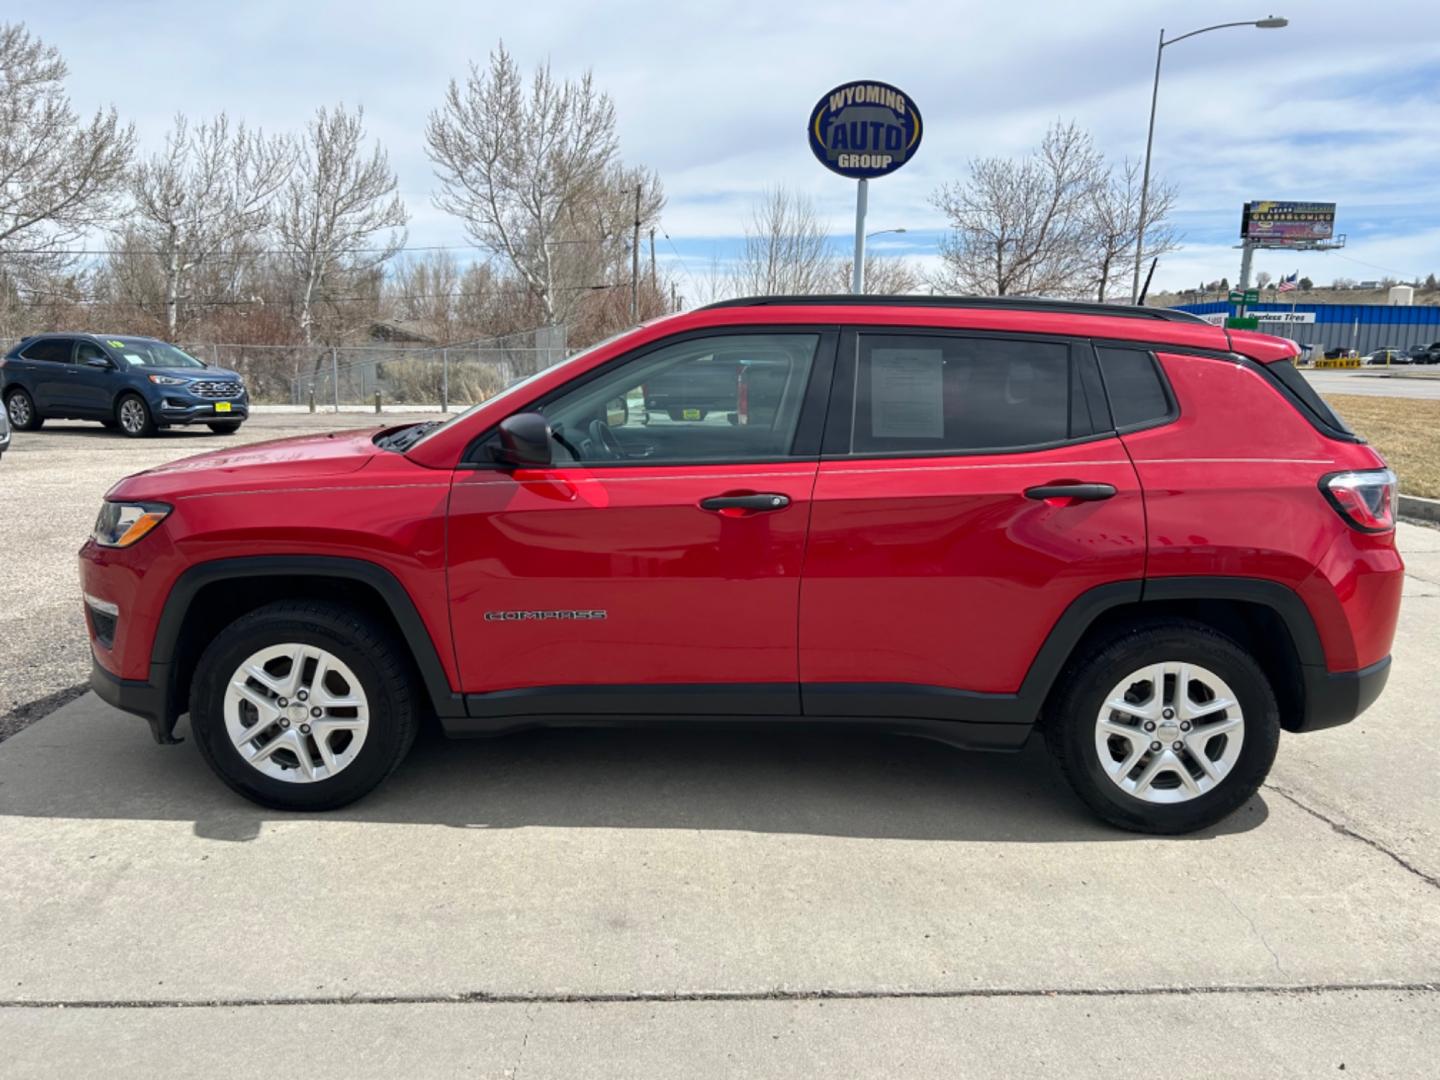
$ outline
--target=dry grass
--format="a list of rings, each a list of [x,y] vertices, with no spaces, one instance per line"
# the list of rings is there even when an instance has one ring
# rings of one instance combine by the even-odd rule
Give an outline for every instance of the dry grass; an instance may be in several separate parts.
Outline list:
[[[1440,400],[1430,400],[1352,395],[1328,395],[1327,399],[1354,430],[1369,440],[1399,476],[1401,491],[1408,494],[1440,499]]]

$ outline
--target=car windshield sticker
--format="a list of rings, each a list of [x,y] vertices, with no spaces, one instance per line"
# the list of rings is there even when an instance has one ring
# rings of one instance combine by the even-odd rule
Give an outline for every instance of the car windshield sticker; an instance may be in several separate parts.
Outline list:
[[[110,340],[108,343],[112,348],[124,350],[125,346],[123,342],[116,340]]]
[[[874,437],[939,438],[944,437],[943,399],[943,353],[937,349],[897,348],[873,348],[871,353],[871,432]]]
[[[134,353],[125,353],[124,358],[129,364],[137,366],[143,366],[145,362],[144,358]]]

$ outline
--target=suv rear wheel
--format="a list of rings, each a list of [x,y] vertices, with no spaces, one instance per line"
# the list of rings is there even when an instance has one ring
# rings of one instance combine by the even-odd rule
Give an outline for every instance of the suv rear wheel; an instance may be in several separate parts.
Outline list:
[[[394,638],[371,619],[341,605],[319,601],[283,601],[264,606],[236,620],[212,641],[198,664],[191,693],[191,725],[203,757],[226,784],[252,801],[277,809],[311,811],[331,809],[355,801],[381,783],[402,762],[416,735],[417,719],[408,667]]]
[[[43,424],[43,418],[38,414],[32,398],[25,390],[16,388],[7,397],[5,403],[11,425],[17,430],[33,431],[39,429]]]
[[[1045,739],[1063,774],[1082,800],[1105,821],[1133,831],[1169,834],[1188,832],[1216,824],[1249,800],[1263,782],[1275,758],[1280,730],[1278,707],[1272,688],[1258,664],[1236,642],[1199,623],[1176,619],[1143,623],[1077,657],[1067,669],[1046,717]]]

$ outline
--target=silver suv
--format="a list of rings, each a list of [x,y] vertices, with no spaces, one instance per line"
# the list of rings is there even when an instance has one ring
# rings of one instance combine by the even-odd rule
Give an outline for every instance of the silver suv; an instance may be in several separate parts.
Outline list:
[[[4,452],[9,448],[11,439],[11,432],[8,417],[3,409],[0,409],[0,457],[3,457]]]

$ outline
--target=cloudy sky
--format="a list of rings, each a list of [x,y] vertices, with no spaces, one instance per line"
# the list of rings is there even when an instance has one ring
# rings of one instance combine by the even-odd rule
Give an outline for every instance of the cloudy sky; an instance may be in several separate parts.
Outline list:
[[[591,69],[617,105],[623,156],[659,170],[669,196],[659,254],[676,266],[682,285],[732,254],[756,193],[779,183],[812,195],[841,246],[853,225],[853,184],[825,171],[810,155],[803,128],[814,101],[837,82],[869,77],[898,85],[919,105],[926,122],[924,142],[912,164],[870,187],[870,229],[908,229],[875,241],[889,252],[929,263],[945,224],[927,196],[977,155],[1020,154],[1057,118],[1077,120],[1113,159],[1142,155],[1156,40],[1161,26],[1172,36],[1213,23],[1277,14],[1292,20],[1287,30],[1229,29],[1166,48],[1153,168],[1177,186],[1184,247],[1163,261],[1155,278],[1159,287],[1185,287],[1239,271],[1235,237],[1242,202],[1265,198],[1334,200],[1348,247],[1335,254],[1263,254],[1255,268],[1281,274],[1297,269],[1319,281],[1440,273],[1440,18],[1434,0],[1269,0],[1190,3],[1113,0],[1004,2],[729,2],[714,4],[608,1],[335,3],[12,0],[6,11],[60,49],[71,67],[70,93],[82,109],[110,102],[136,124],[144,146],[158,145],[177,110],[196,117],[223,110],[269,130],[298,129],[317,105],[339,101],[364,104],[370,132],[387,147],[412,216],[412,245],[462,244],[460,225],[430,205],[433,177],[423,149],[423,125],[449,82],[502,39],[524,67],[548,60],[562,75]]]

